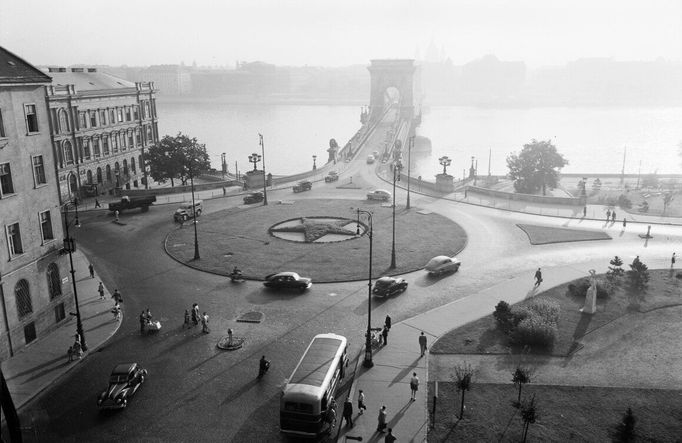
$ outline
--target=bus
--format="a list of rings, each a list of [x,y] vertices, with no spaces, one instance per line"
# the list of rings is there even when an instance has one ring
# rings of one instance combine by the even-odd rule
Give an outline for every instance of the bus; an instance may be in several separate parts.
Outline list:
[[[313,339],[298,363],[283,390],[280,402],[280,430],[285,434],[303,437],[316,437],[330,430],[330,425],[326,419],[330,402],[334,399],[335,393],[340,381],[344,377],[346,368],[348,364],[347,347],[347,339],[343,336],[331,333],[316,335]]]

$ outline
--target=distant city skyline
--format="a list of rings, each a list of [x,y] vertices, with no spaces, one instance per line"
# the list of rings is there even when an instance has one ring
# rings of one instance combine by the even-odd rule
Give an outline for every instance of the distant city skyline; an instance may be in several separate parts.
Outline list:
[[[633,1],[541,0],[438,1],[418,2],[412,0],[374,1],[351,0],[340,2],[305,0],[283,2],[275,0],[233,0],[214,4],[208,0],[197,0],[192,3],[156,0],[103,2],[63,1],[58,6],[46,0],[27,0],[20,2],[3,2],[0,6],[0,44],[33,64],[62,66],[74,64],[113,65],[196,64],[206,66],[234,66],[236,62],[260,60],[278,65],[301,66],[343,66],[366,63],[372,58],[428,58],[435,48],[439,58],[449,57],[454,64],[463,64],[491,53],[502,60],[523,61],[531,68],[564,64],[582,58],[611,58],[615,60],[650,61],[661,58],[676,63],[682,62],[682,0]]]

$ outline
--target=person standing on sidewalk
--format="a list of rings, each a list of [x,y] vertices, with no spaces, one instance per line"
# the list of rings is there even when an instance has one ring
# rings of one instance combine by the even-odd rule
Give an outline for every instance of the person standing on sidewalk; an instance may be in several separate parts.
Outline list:
[[[100,280],[98,287],[98,291],[100,298],[100,300],[104,300],[105,299],[103,283]]]
[[[385,326],[390,330],[392,325],[392,321],[391,317],[387,314],[385,320]]]
[[[534,277],[536,281],[534,286],[537,287],[542,283],[543,279],[542,280],[542,275],[541,268],[538,268],[536,272]]]
[[[144,310],[142,310],[140,316],[139,315],[140,330],[141,334],[143,334],[145,330],[146,320],[146,316]]]
[[[113,292],[112,297],[116,303],[122,303],[122,297],[118,289],[115,289],[114,294]]]
[[[350,426],[351,428],[353,427],[353,423],[352,418],[353,410],[352,403],[350,397],[347,397],[344,403],[343,416],[343,420],[344,418],[346,422],[346,426]]]
[[[195,327],[196,326],[197,326],[199,322],[199,311],[198,304],[196,303],[194,303],[192,309],[192,321]]]
[[[359,415],[362,415],[365,410],[367,409],[365,405],[365,396],[363,390],[359,390],[358,401],[358,405]]]
[[[676,255],[674,251],[671,258],[671,269],[673,269],[676,261]]]
[[[377,431],[382,433],[385,432],[386,424],[386,419],[387,415],[386,410],[386,406],[382,405],[379,412],[378,417],[378,422]]]
[[[615,209],[612,211],[611,218],[612,223],[615,223],[616,219],[616,213]]]
[[[418,340],[420,346],[421,356],[425,356],[424,355],[427,350],[427,337],[425,336],[423,330],[420,335]]]
[[[384,439],[384,442],[387,443],[393,443],[396,441],[396,437],[394,436],[392,432],[392,428],[388,428],[388,432]]]
[[[418,390],[419,384],[419,379],[416,373],[417,372],[413,372],[413,375],[410,381],[411,397],[411,401],[417,400],[416,399],[416,394]]]
[[[88,267],[90,275],[91,278],[95,278],[94,267],[94,266],[90,263]]]
[[[383,343],[385,347],[387,344],[387,340],[389,329],[386,325],[385,325],[382,330]]]
[[[586,205],[585,207],[584,205],[583,212],[583,217],[586,217],[587,209]]]
[[[623,224],[622,222],[623,229],[625,229],[627,224],[626,218],[624,216],[623,220]]]
[[[208,324],[209,318],[206,312],[204,312],[202,316],[202,332],[205,333],[210,333],[210,328],[209,330]]]
[[[95,208],[101,208],[101,205],[97,198],[95,200]]]
[[[606,222],[609,222],[610,221],[611,213],[610,209],[607,209],[606,216]]]

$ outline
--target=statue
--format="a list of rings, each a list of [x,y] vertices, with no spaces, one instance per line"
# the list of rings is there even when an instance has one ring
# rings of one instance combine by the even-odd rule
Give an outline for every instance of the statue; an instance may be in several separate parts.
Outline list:
[[[592,314],[596,313],[597,284],[596,275],[596,271],[593,269],[589,270],[590,276],[590,286],[587,291],[586,296],[585,305],[579,310],[583,313],[588,314]]]

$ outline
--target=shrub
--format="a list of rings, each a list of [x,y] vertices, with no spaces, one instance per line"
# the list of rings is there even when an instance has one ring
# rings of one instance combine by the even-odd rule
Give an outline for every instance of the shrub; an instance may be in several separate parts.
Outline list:
[[[536,299],[527,307],[532,311],[540,316],[545,322],[552,324],[558,324],[560,308],[559,304],[551,300],[541,299]]]
[[[512,317],[511,321],[512,323],[512,329],[516,327],[521,322],[529,316],[531,315],[530,310],[525,306],[514,306],[511,310]]]
[[[495,310],[493,314],[497,324],[497,327],[505,333],[507,333],[511,330],[513,326],[512,319],[512,314],[510,305],[504,301],[500,301],[496,306]]]
[[[510,337],[513,344],[549,349],[553,346],[557,331],[556,323],[551,323],[542,318],[538,313],[532,312],[515,327]]]
[[[631,209],[632,207],[632,203],[630,199],[624,194],[621,194],[618,198],[618,206],[623,209]]]
[[[567,291],[569,296],[577,298],[583,298],[585,297],[590,286],[589,279],[585,278],[577,282],[577,284],[569,284]],[[598,281],[597,284],[597,298],[600,299],[605,298],[609,296],[609,288],[604,282]]]

